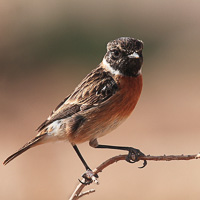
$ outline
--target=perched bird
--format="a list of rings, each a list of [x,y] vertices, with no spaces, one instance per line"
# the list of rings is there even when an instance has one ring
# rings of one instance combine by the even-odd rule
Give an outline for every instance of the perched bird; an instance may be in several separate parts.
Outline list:
[[[140,40],[128,37],[122,37],[112,41],[107,44],[107,51],[102,61],[97,68],[90,72],[75,89],[75,90],[62,101],[51,114],[37,129],[38,133],[35,138],[27,143],[15,153],[8,157],[4,162],[5,165],[18,156],[27,150],[38,145],[54,141],[66,140],[70,142],[84,165],[87,171],[91,170],[83,158],[77,147],[77,144],[89,141],[90,146],[97,148],[103,148],[125,150],[129,152],[126,160],[129,162],[133,162],[137,161],[138,156],[144,155],[140,150],[130,147],[126,147],[106,145],[99,145],[96,139],[110,132],[122,123],[131,113],[135,107],[141,93],[142,87],[142,78],[141,69],[143,61],[142,51],[143,49],[143,42]],[[132,160],[132,154],[135,154],[135,160]],[[143,167],[147,164],[145,160]]]

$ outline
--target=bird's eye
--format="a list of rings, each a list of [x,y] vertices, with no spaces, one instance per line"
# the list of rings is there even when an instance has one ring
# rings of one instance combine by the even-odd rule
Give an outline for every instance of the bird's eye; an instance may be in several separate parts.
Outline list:
[[[115,50],[114,53],[115,56],[119,56],[119,51],[117,50]]]
[[[118,58],[120,55],[120,51],[118,50],[114,50],[113,49],[112,54],[114,58]]]

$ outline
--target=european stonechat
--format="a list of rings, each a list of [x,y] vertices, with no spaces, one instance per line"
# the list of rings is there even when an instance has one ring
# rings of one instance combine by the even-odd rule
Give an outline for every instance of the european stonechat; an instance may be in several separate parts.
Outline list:
[[[38,133],[35,138],[27,143],[15,153],[8,157],[4,162],[5,165],[18,156],[30,148],[48,142],[61,140],[70,142],[84,165],[87,171],[91,170],[83,158],[76,145],[88,141],[91,146],[95,148],[103,148],[125,150],[129,152],[126,160],[132,163],[137,161],[138,156],[144,155],[140,150],[130,147],[103,145],[98,144],[97,139],[98,138],[110,132],[122,123],[131,113],[135,107],[141,93],[142,87],[142,78],[141,69],[143,61],[142,51],[143,49],[143,42],[140,40],[128,37],[122,37],[112,41],[107,44],[107,52],[98,67],[89,73],[75,89],[75,90],[62,101],[51,114],[37,129]],[[135,160],[132,160],[132,154],[135,154]],[[143,167],[147,164],[145,160]]]

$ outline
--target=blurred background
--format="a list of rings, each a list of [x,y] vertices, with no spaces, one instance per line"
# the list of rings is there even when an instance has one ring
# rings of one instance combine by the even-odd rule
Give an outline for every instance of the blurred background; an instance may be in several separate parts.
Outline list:
[[[151,0],[126,0],[122,1],[112,0],[93,1],[89,0],[80,1],[62,0],[55,1],[51,0],[30,1],[20,0],[1,0],[0,5],[0,130],[0,159],[2,163],[7,156],[13,153],[36,135],[35,129],[41,124],[60,101],[64,99],[85,76],[100,63],[106,51],[107,42],[122,36],[134,37],[144,41],[144,60],[143,71],[144,85],[142,94],[136,109],[128,120],[116,130],[98,141],[103,144],[132,146],[138,148],[144,153],[153,155],[186,154],[197,154],[200,150],[200,78],[200,1],[190,0],[165,1]],[[78,179],[84,172],[83,166],[69,143],[61,143],[47,144],[28,151],[6,166],[0,165],[0,199],[7,200],[33,200],[37,199],[52,200],[59,200],[68,199],[78,183]],[[172,200],[200,199],[200,176],[199,172],[200,160],[190,161],[156,162],[149,162],[147,167],[143,169],[138,169],[142,162],[131,164],[121,161],[99,174],[100,186],[93,185],[88,187],[97,189],[96,193],[86,196],[85,199],[132,199],[149,200],[153,199]],[[90,166],[94,168],[111,156],[125,153],[120,151],[91,149],[87,143],[79,145],[80,150]]]

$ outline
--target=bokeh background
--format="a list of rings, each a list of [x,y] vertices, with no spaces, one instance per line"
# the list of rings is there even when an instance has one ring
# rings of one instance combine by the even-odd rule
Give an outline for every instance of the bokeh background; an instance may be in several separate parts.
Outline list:
[[[108,41],[123,36],[130,36],[144,40],[144,63],[143,68],[144,86],[141,98],[134,112],[128,120],[116,130],[99,140],[101,144],[125,145],[141,149],[144,153],[153,155],[174,154],[197,154],[200,150],[200,42],[200,1],[172,0],[165,1],[151,0],[126,0],[122,1],[114,0],[104,0],[98,1],[86,0],[82,1],[60,0],[55,1],[51,0],[28,1],[24,0],[1,0],[0,5],[0,135],[0,162],[36,135],[35,130],[46,118],[57,104],[67,96],[86,74],[100,63],[106,51],[106,45]],[[6,166],[0,165],[0,200],[33,200],[37,199],[56,200],[68,199],[84,172],[83,166],[69,143],[61,143],[47,144],[28,151]],[[99,174],[100,185],[87,187],[97,189],[96,193],[86,196],[85,199],[132,199],[149,200],[153,199],[172,200],[200,200],[200,172],[200,160],[191,161],[155,162],[149,162],[147,167],[143,169],[137,169],[142,163],[131,164],[120,162],[107,168],[103,173]],[[86,143],[78,146],[92,169],[109,157],[123,153],[112,150],[95,150]]]

